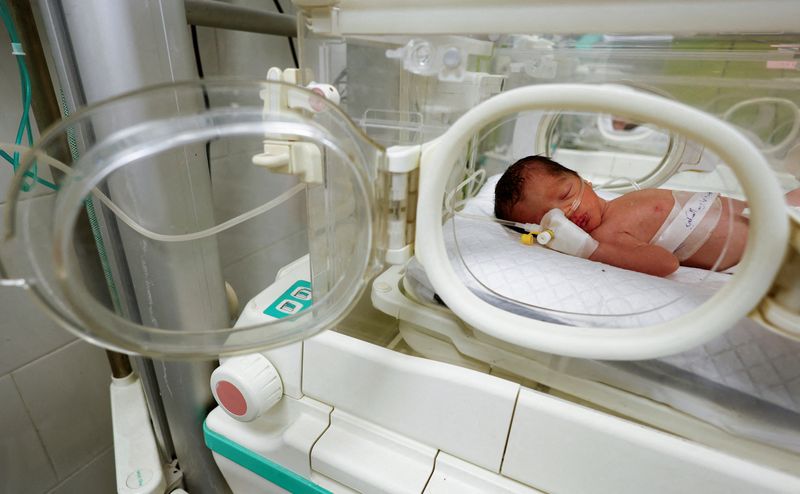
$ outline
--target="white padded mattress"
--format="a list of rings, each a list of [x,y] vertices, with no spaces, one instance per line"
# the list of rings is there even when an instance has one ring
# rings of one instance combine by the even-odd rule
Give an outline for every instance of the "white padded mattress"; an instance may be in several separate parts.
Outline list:
[[[445,243],[454,268],[467,287],[484,300],[496,306],[531,317],[571,324],[617,327],[654,324],[680,315],[703,303],[730,275],[683,267],[669,278],[659,278],[561,254],[539,246],[526,246],[520,243],[517,234],[495,223],[458,217],[445,223]],[[724,397],[727,389],[731,404],[725,406],[759,407],[758,403],[768,402],[786,411],[800,413],[800,344],[767,331],[749,319],[744,319],[728,332],[702,346],[680,354],[653,361],[638,363],[679,380],[694,380],[693,386]],[[467,204],[465,212],[492,216],[494,179],[488,181],[479,195]],[[428,289],[427,295],[432,298],[433,290],[420,264],[413,258],[407,269],[408,275]],[[664,401],[664,394],[654,389],[655,398]],[[794,437],[791,449],[800,448],[800,441]],[[631,388],[654,388],[639,383]],[[799,418],[791,413],[792,421]]]

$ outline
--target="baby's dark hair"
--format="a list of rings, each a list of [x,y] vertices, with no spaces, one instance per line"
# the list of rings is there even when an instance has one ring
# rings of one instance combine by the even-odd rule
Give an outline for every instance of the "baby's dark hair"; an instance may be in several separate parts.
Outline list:
[[[495,187],[495,202],[494,209],[495,215],[498,219],[511,220],[511,213],[514,206],[523,198],[526,180],[530,178],[533,173],[541,171],[545,172],[552,176],[567,174],[578,176],[576,172],[547,157],[536,155],[522,158],[509,167],[500,178]]]

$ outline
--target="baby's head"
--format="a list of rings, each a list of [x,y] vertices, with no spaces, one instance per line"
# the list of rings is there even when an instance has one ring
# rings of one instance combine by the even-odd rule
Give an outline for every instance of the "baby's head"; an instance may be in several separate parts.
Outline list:
[[[569,219],[589,233],[601,223],[602,201],[577,173],[548,158],[541,156],[530,156],[521,159],[508,168],[498,182],[495,189],[495,216],[500,219],[526,223],[540,223],[543,215],[551,209],[560,208]]]

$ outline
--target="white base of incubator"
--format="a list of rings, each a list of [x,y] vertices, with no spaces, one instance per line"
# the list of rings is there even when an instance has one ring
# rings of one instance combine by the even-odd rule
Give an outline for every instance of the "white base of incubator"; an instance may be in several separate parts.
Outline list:
[[[701,485],[704,492],[796,492],[800,487],[800,478],[707,447],[652,428],[554,397],[497,377],[440,362],[410,356],[330,331],[302,343],[302,399],[284,396],[280,403],[252,422],[239,422],[217,409],[206,420],[206,439],[234,492],[320,492],[521,493],[556,492],[633,493],[645,490],[657,493],[688,492]]]

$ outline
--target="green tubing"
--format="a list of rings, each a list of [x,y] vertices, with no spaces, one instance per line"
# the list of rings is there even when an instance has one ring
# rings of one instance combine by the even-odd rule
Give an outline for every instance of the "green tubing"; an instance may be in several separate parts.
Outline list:
[[[93,238],[96,244],[105,280],[110,293],[111,301],[116,312],[121,314],[121,304],[118,290],[114,281],[92,198],[88,196],[85,202],[85,206]],[[28,145],[33,147],[33,135],[30,122],[30,112],[32,93],[30,78],[24,59],[24,55],[15,53],[19,71],[22,91],[22,99],[23,111],[14,144],[21,145],[23,138],[27,136]],[[6,0],[0,0],[0,16],[6,29],[15,52],[22,51],[18,33],[11,17]],[[39,177],[37,165],[34,161],[33,167],[25,174],[26,180],[20,185],[23,192],[29,191],[38,183],[52,190],[59,190],[57,185]],[[79,153],[74,128],[66,130],[70,154],[74,162],[79,158]],[[0,149],[0,156],[11,164],[15,172],[19,169],[19,152],[14,152],[12,156]],[[63,113],[65,117],[69,116],[69,111],[62,90],[60,94]]]
[[[23,55],[20,53],[22,49],[17,31],[6,4],[5,0],[0,1],[0,14],[11,42],[19,71],[20,85],[22,89],[22,116],[19,121],[19,126],[17,129],[17,135],[13,142],[16,144],[22,144],[22,140],[25,134],[25,130],[28,129],[28,145],[33,141],[30,129],[30,120],[29,116],[31,101],[31,86],[30,79]],[[19,153],[15,151],[13,156],[9,156],[8,153],[3,153],[3,158],[10,162],[15,172],[19,166]],[[30,174],[22,184],[22,190],[26,192],[35,184],[35,180]]]
[[[22,102],[23,110],[14,144],[22,145],[23,138],[27,135],[28,145],[33,145],[33,137],[30,122],[31,90],[30,78],[24,60],[24,55],[15,51],[21,51],[20,40],[5,0],[0,0],[0,15],[5,26],[12,44],[19,71],[22,94]],[[55,185],[38,177],[37,166],[34,162],[32,169],[25,174],[26,179],[21,186],[23,193],[31,190],[37,182],[51,189],[56,189]],[[19,166],[19,153],[15,151],[12,155],[0,150],[0,156],[10,163],[16,173]]]

